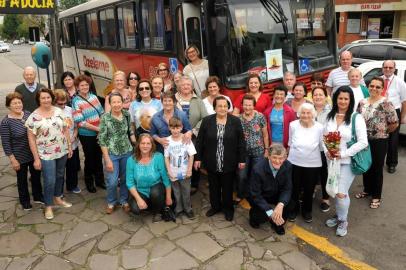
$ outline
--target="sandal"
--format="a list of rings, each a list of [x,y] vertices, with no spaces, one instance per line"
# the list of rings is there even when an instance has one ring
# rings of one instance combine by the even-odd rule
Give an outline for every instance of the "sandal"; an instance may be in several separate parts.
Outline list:
[[[381,204],[381,200],[379,199],[373,199],[370,204],[370,208],[373,209],[377,209],[379,208]]]
[[[364,198],[369,196],[369,194],[365,192],[361,192],[355,195],[356,200],[357,199],[359,199]]]

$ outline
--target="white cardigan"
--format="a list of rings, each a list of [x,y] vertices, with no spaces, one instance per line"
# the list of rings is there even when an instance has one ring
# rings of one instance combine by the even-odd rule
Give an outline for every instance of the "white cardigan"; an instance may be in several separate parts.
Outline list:
[[[355,119],[355,128],[356,132],[357,142],[349,148],[347,148],[347,142],[351,141],[351,136],[352,122],[348,125],[344,122],[339,126],[337,128],[337,123],[335,118],[331,119],[326,122],[324,130],[324,134],[327,134],[328,132],[339,131],[341,135],[340,149],[341,157],[341,164],[351,164],[351,157],[368,146],[367,132],[366,125],[364,119],[361,114],[358,114]],[[323,143],[325,153],[327,153],[327,149]]]

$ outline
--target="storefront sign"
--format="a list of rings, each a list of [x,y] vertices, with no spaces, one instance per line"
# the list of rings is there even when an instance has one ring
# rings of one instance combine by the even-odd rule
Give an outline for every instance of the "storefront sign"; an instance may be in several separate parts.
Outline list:
[[[0,14],[50,14],[54,13],[55,9],[55,0],[0,0]]]
[[[368,33],[367,38],[379,38],[380,26],[380,18],[368,18]]]
[[[379,10],[383,7],[382,6],[381,4],[361,4],[361,6],[360,4],[361,10]]]

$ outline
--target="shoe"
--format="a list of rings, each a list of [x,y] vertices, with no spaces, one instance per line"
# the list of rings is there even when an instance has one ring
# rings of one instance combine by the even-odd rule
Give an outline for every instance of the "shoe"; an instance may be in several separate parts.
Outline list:
[[[35,199],[32,201],[36,204],[46,205],[45,204],[45,203],[43,199],[42,198],[40,199]]]
[[[105,183],[97,183],[96,186],[102,189],[106,190],[106,186]]]
[[[113,205],[107,205],[106,210],[105,209],[106,214],[112,214],[114,212],[115,206]]]
[[[220,211],[212,208],[210,209],[206,212],[206,217],[210,217],[220,212]]]
[[[195,187],[191,187],[190,195],[193,195],[197,193],[198,189]]]
[[[71,190],[72,193],[77,194],[81,193],[81,189],[79,187],[75,187],[75,188]]]
[[[91,186],[87,187],[88,192],[91,193],[96,193],[97,190],[96,189],[94,186]]]
[[[233,211],[231,212],[226,212],[225,215],[225,219],[226,221],[230,221],[231,222],[232,221],[234,216],[234,212]]]
[[[259,223],[255,222],[250,219],[249,222],[250,226],[255,229],[257,229],[261,226],[260,225]]]
[[[305,222],[307,223],[311,223],[312,221],[312,214],[309,212],[305,212],[301,214],[303,215],[302,216]]]
[[[45,210],[45,218],[48,220],[50,220],[54,218],[54,216],[53,211],[51,207],[47,207]]]
[[[285,230],[283,225],[278,226],[272,222],[273,223],[271,223],[274,230],[278,235],[283,235],[285,234]]]
[[[378,209],[380,207],[381,203],[381,199],[372,199],[370,203],[370,208],[373,209]]]
[[[330,205],[323,201],[324,202],[321,202],[320,206],[320,210],[323,212],[328,212],[330,209]]]
[[[347,235],[348,222],[346,221],[338,221],[338,225],[336,231],[336,235],[342,237],[346,235]]]
[[[185,213],[187,217],[191,220],[194,220],[195,219],[195,215],[193,211],[194,210],[190,210],[190,211]]]
[[[388,173],[392,174],[396,172],[396,167],[394,166],[388,166],[387,170],[388,172]]]
[[[61,200],[61,202],[55,202],[56,205],[64,208],[70,208],[72,205],[72,203],[70,203],[64,200]]]
[[[295,222],[297,215],[298,214],[294,212],[290,212],[288,215],[288,218],[287,218],[289,222]]]
[[[326,226],[331,228],[337,226],[338,222],[338,220],[336,216],[335,217],[328,219],[325,223]]]
[[[161,221],[162,221],[162,215],[160,214],[154,214],[152,218],[152,223],[157,223]]]
[[[125,204],[122,204],[123,211],[126,213],[129,213],[131,210],[130,205],[127,203],[123,203]]]
[[[23,210],[28,211],[30,211],[32,208],[32,206],[30,202],[26,202],[21,204],[23,209]]]

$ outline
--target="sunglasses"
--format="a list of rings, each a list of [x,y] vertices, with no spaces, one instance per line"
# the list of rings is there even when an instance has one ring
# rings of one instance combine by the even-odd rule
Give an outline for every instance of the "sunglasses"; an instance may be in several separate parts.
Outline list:
[[[150,89],[150,87],[141,87],[140,86],[139,91],[149,91]]]
[[[318,82],[311,82],[312,85],[322,86],[323,84],[324,83]]]
[[[138,78],[136,77],[129,77],[129,80],[138,80]]]
[[[169,69],[158,69],[158,71],[167,71]]]
[[[66,102],[56,102],[56,105],[61,106],[67,105],[66,104]]]

